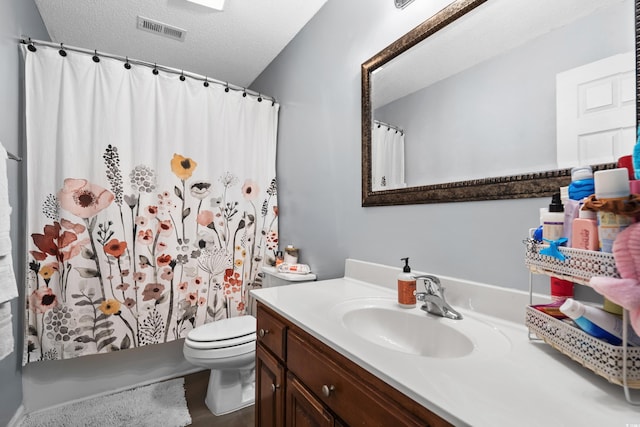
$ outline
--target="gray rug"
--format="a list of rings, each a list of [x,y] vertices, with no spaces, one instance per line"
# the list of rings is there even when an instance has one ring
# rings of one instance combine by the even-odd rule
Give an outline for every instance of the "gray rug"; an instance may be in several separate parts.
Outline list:
[[[191,419],[186,403],[184,387],[184,378],[179,378],[109,395],[94,398],[29,414],[24,419],[19,427],[83,427],[87,426],[98,427],[145,426],[161,427],[181,427],[191,424]]]

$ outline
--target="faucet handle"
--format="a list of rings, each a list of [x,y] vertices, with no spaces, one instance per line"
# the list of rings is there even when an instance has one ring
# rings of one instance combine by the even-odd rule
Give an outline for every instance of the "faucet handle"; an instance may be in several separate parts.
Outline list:
[[[416,279],[422,279],[427,293],[429,293],[438,295],[443,293],[444,289],[441,285],[439,278],[433,275],[419,275],[414,277]]]

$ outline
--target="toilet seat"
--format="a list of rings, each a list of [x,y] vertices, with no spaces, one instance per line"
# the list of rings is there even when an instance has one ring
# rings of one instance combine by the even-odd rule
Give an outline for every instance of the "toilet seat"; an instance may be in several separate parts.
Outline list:
[[[205,324],[195,328],[188,333],[185,341],[185,345],[193,349],[200,350],[208,350],[221,349],[233,347],[246,347],[243,345],[256,342],[256,318],[250,315],[246,315],[238,317],[229,318]]]

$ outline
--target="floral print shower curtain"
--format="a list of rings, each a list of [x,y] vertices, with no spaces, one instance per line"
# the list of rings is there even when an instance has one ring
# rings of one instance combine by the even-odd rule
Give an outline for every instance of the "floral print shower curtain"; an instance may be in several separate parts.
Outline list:
[[[27,161],[27,279],[24,363],[116,351],[183,338],[194,327],[221,319],[246,314],[248,290],[261,284],[260,266],[278,249],[278,216],[275,165],[278,105],[214,85],[168,73],[155,74],[145,66],[124,67],[121,61],[102,57],[98,63],[89,55],[68,51],[64,57],[52,47],[38,46],[34,53],[23,47],[25,70]]]

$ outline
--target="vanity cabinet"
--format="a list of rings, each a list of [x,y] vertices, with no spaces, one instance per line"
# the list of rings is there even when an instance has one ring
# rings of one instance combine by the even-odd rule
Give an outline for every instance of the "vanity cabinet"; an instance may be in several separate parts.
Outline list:
[[[328,346],[258,302],[258,333],[256,371],[256,427],[271,426],[280,419],[282,426],[292,427],[309,426],[345,427],[350,426],[451,426],[447,422]]]
[[[285,367],[284,363],[286,336],[286,328],[285,324],[259,304],[257,314],[256,378],[255,420],[256,426],[267,427],[282,427],[284,423],[284,401],[285,379]]]

